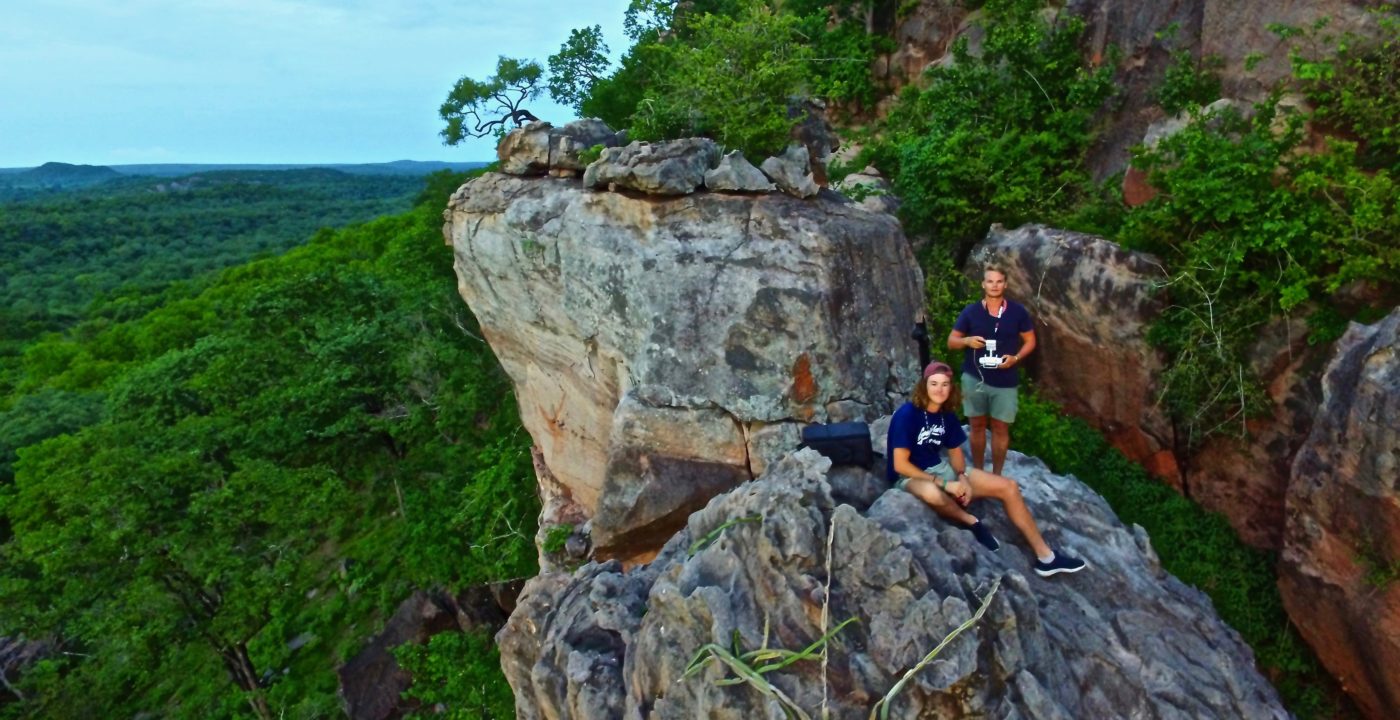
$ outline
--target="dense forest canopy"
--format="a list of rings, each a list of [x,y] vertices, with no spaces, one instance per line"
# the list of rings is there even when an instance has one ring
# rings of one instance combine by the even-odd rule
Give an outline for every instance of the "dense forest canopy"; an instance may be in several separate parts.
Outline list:
[[[417,587],[456,586],[532,573],[535,504],[529,476],[528,439],[519,426],[504,378],[455,293],[455,281],[441,251],[439,210],[462,176],[438,176],[411,211],[337,231],[321,231],[304,247],[228,269],[198,283],[200,291],[171,290],[151,312],[31,343],[24,356],[44,355],[50,362],[27,362],[0,428],[25,444],[0,490],[5,527],[0,599],[6,608],[0,635],[43,639],[56,649],[26,672],[18,689],[27,700],[4,706],[7,713],[76,717],[97,706],[118,717],[150,711],[182,717],[266,716],[319,717],[338,713],[335,671],[401,598]],[[280,204],[285,213],[308,200],[293,187]],[[203,202],[204,222],[219,223],[220,205]],[[229,202],[229,222],[239,223],[241,203]]]
[[[308,169],[288,171],[218,171],[170,179],[118,176],[99,185],[58,193],[45,193],[7,202],[0,220],[0,332],[7,341],[25,341],[45,332],[69,328],[79,317],[90,317],[88,305],[102,296],[107,312],[118,300],[158,292],[167,285],[260,256],[276,254],[302,243],[321,227],[334,227],[408,209],[423,180],[412,176],[377,177],[353,175],[334,170]]]

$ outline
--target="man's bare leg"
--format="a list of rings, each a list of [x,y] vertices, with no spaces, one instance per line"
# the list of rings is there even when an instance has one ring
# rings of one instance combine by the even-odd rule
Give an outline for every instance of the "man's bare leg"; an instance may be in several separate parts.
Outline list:
[[[990,420],[993,469],[993,474],[1001,475],[1003,466],[1009,447],[1009,430],[1010,426],[1006,423],[995,419]],[[978,447],[974,444],[974,460],[981,454],[977,452]],[[982,466],[978,460],[975,465],[979,470]]]
[[[969,440],[971,448],[972,467],[982,470],[985,454],[987,423],[989,418],[985,416],[968,417],[970,432]],[[995,461],[995,443],[993,449],[993,456]],[[1005,451],[1005,447],[1003,447],[1003,457]]]

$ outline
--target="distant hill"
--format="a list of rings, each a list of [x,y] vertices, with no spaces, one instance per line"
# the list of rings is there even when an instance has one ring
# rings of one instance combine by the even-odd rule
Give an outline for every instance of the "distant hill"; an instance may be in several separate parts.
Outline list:
[[[419,176],[442,170],[464,172],[486,166],[487,162],[455,162],[399,160],[391,162],[359,164],[145,164],[115,165],[111,168],[120,174],[133,175],[171,177],[222,170],[281,170],[319,168],[333,169],[356,175],[402,175]]]
[[[0,168],[0,203],[22,201],[102,186],[103,191],[110,188],[117,191],[144,187],[154,178],[181,178],[175,185],[153,187],[156,191],[181,190],[209,180],[274,183],[305,182],[329,178],[329,174],[404,179],[421,178],[438,171],[466,172],[484,167],[489,163],[399,160],[385,163],[350,164],[141,164],[106,166],[78,165],[50,161],[37,168]]]
[[[107,166],[79,165],[57,162],[50,162],[36,168],[20,170],[0,175],[0,186],[12,188],[35,189],[68,189],[96,185],[122,177],[122,174]]]

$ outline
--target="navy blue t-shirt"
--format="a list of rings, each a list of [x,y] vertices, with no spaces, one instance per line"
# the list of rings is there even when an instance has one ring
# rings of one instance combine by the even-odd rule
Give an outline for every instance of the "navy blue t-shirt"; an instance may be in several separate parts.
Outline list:
[[[977,336],[997,340],[996,356],[1016,355],[1022,348],[1020,333],[1033,331],[1034,326],[1028,311],[1020,304],[1004,299],[1005,309],[999,318],[989,314],[982,301],[971,303],[961,312],[954,325],[954,330],[962,332],[966,336]],[[1018,366],[1014,366],[1008,369],[982,368],[977,363],[979,357],[987,355],[987,350],[969,347],[964,350],[962,371],[973,377],[982,379],[987,385],[1004,388],[1017,387],[1019,378]]]
[[[960,420],[954,412],[943,412],[931,413],[917,407],[910,402],[906,402],[893,415],[889,426],[887,448],[887,478],[892,484],[900,478],[894,467],[894,452],[897,447],[910,449],[910,462],[919,468],[924,469],[937,465],[944,457],[946,449],[961,446],[967,439]]]

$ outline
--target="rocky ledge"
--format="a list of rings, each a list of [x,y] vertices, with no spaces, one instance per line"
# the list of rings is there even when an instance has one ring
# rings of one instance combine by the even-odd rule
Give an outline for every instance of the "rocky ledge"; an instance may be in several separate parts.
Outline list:
[[[528,582],[516,611],[497,638],[521,719],[762,718],[802,717],[865,718],[890,688],[992,595],[984,617],[953,641],[894,696],[889,717],[1111,718],[1288,718],[1240,637],[1217,617],[1207,597],[1164,572],[1143,530],[1121,524],[1103,500],[1074,478],[1053,475],[1038,461],[1012,453],[1009,464],[1051,545],[1068,547],[1092,564],[1080,574],[1042,579],[1031,572],[1029,554],[998,507],[981,500],[972,507],[1004,539],[1001,551],[991,554],[907,493],[883,490],[883,479],[857,468],[830,469],[829,460],[803,449],[772,465],[764,477],[712,500],[669,541],[654,562],[625,572],[619,562],[591,563],[572,573],[547,573]],[[777,691],[765,694],[750,684],[728,682],[735,672],[716,659],[687,676],[687,668],[707,644],[740,654],[761,648],[801,650],[851,618],[826,646],[830,656],[799,660],[761,676]],[[849,493],[851,487],[876,488],[871,505]]]

